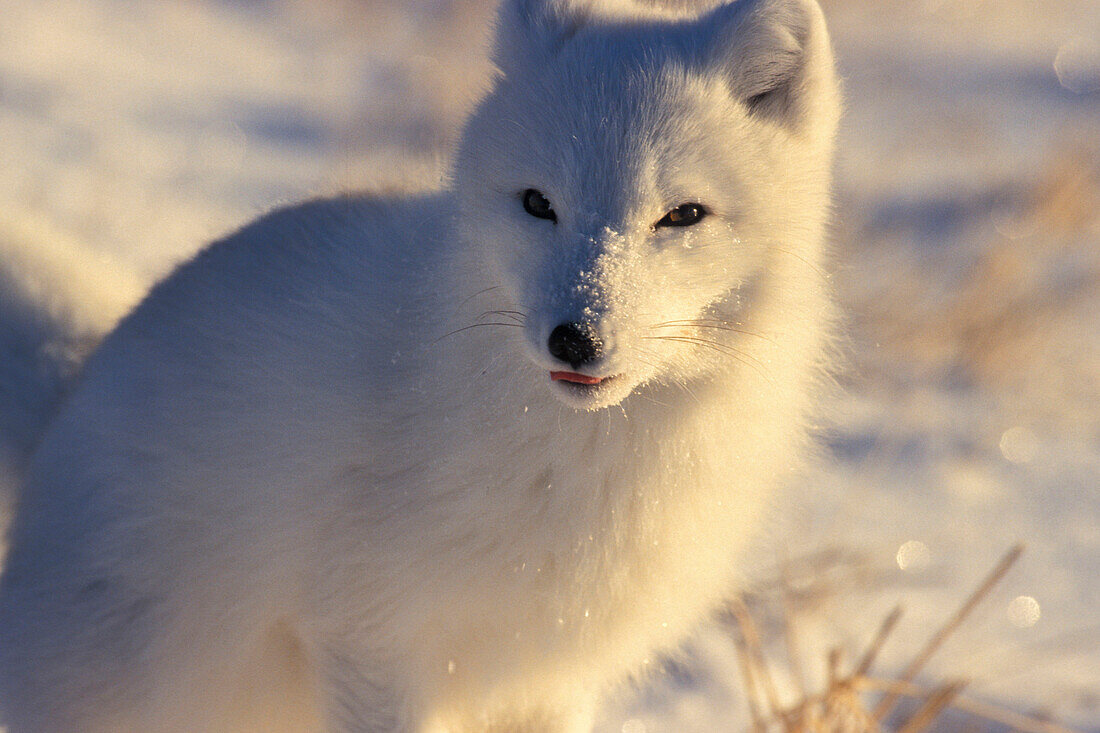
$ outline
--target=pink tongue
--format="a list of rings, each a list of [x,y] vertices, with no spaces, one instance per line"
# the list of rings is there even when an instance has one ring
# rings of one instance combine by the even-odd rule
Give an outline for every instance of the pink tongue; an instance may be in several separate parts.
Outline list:
[[[550,376],[552,381],[565,381],[587,385],[595,385],[603,381],[602,378],[589,376],[567,371],[551,371]]]

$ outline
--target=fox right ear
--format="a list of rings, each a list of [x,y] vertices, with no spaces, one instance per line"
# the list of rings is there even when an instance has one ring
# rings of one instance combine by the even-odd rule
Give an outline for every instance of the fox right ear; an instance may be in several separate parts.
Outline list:
[[[491,59],[499,69],[507,69],[520,59],[530,63],[533,58],[554,53],[586,23],[589,13],[588,3],[577,0],[504,0],[497,15],[495,37]]]
[[[739,0],[716,9],[702,19],[710,39],[706,44],[706,63],[723,71],[727,76],[732,93],[745,104],[751,113],[783,122],[799,123],[821,100],[834,99],[836,94],[832,54],[822,12],[815,0]]]

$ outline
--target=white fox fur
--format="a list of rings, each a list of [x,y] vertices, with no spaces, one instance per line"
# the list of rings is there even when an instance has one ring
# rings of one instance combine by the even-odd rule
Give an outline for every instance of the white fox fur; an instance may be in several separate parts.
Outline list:
[[[304,204],[272,213],[201,253],[154,289],[102,344],[33,458],[20,499],[0,595],[0,712],[11,733],[262,731],[477,733],[588,731],[599,695],[655,653],[672,648],[727,594],[739,551],[759,528],[769,495],[797,463],[832,320],[822,246],[838,95],[826,29],[815,0],[744,0],[689,19],[619,9],[605,14],[548,0],[505,0],[494,58],[501,72],[465,129],[450,183],[440,191],[394,198],[350,197]],[[549,378],[564,367],[546,348],[551,329],[564,322],[584,323],[604,346],[589,374],[616,378],[591,390]],[[693,227],[654,226],[669,210],[690,201],[708,213]],[[521,198],[535,188],[553,205],[556,222],[528,214]]]

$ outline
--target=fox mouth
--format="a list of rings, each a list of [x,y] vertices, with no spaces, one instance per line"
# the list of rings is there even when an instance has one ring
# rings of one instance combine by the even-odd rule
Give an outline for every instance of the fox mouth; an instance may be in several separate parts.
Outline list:
[[[604,376],[593,376],[570,371],[550,371],[551,383],[556,386],[552,390],[558,398],[574,408],[589,411],[617,404],[633,390],[634,380],[626,372]]]
[[[551,371],[550,374],[551,381],[562,381],[578,385],[591,386],[596,386],[614,378],[612,377],[598,377],[567,371]]]
[[[561,385],[560,389],[576,398],[581,398],[586,401],[593,399],[598,399],[596,395],[606,395],[611,384],[618,381],[618,375],[612,375],[603,377],[587,375],[568,371],[550,371],[551,381]]]

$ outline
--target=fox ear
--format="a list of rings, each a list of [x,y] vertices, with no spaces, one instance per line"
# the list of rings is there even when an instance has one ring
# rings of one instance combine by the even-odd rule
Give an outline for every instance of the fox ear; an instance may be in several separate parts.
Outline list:
[[[497,67],[506,70],[522,60],[528,63],[555,51],[571,37],[586,23],[588,14],[588,3],[580,0],[504,0],[498,12],[492,58]]]
[[[751,113],[780,121],[796,123],[808,113],[821,96],[835,97],[835,73],[823,16],[816,0],[738,0],[714,10],[700,21],[708,34],[705,63],[726,72],[733,95],[744,103]]]

